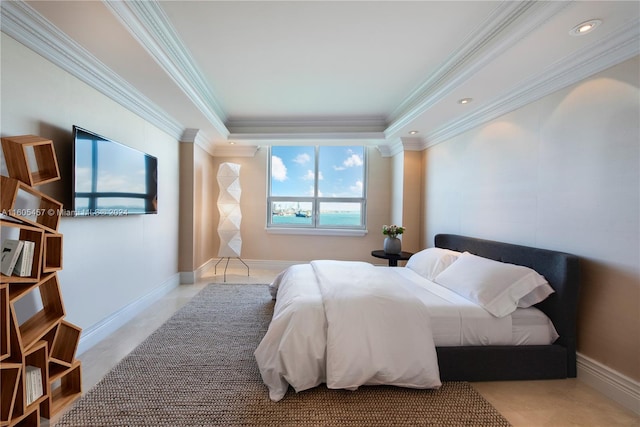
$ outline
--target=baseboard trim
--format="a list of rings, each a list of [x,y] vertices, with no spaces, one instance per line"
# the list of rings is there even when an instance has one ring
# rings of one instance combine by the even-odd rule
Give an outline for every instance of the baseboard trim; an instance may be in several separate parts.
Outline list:
[[[609,398],[629,409],[635,413],[640,415],[640,383],[588,357],[578,353],[577,356],[577,375],[578,379],[592,387]]]
[[[294,261],[272,260],[243,260],[251,267],[249,268],[259,270],[259,269],[274,270],[283,270],[293,265],[299,264],[308,263],[308,261]]]
[[[243,262],[249,266],[250,271],[263,269],[281,271],[293,265],[309,262],[307,261],[294,261],[272,260],[251,260],[242,258]],[[220,258],[212,258],[193,271],[180,272],[180,283],[187,285],[196,283],[203,278],[205,274],[215,267],[220,260]],[[222,260],[218,266],[218,274],[223,274],[226,262]],[[235,261],[231,257],[229,266],[233,267],[238,266],[235,263],[240,261]],[[245,268],[243,265],[241,268]]]
[[[194,284],[201,278],[203,277],[203,273],[216,264],[212,264],[217,260],[211,259],[210,260],[201,265],[200,267],[193,271],[186,271],[180,272],[180,283],[185,285]]]
[[[175,288],[180,285],[180,274],[174,274],[174,275],[147,294],[133,301],[92,326],[83,330],[78,346],[77,351],[78,355],[89,349],[135,317],[145,309]]]
[[[181,284],[195,284],[196,282],[196,271],[188,271],[184,272],[180,272],[179,275],[179,280]]]

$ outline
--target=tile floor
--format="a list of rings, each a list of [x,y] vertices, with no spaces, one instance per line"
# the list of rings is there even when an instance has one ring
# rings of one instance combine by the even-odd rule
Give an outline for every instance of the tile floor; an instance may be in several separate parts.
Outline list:
[[[513,426],[640,426],[640,418],[631,411],[604,396],[589,386],[576,379],[562,380],[493,382],[472,383],[474,387],[503,414]],[[132,350],[176,311],[185,304],[208,283],[223,282],[222,270],[218,269],[218,275],[214,275],[213,269],[195,285],[181,285],[140,314],[133,320],[90,349],[80,355],[83,365],[83,388],[85,392],[93,387],[115,364]],[[245,268],[230,266],[227,275],[227,283],[269,283],[278,272],[252,269],[248,277]],[[56,417],[51,420],[55,424]]]

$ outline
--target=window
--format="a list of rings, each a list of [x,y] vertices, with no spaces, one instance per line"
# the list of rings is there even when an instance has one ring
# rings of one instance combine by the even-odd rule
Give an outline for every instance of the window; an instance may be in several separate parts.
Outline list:
[[[366,159],[364,146],[273,146],[270,153],[269,174],[268,217],[267,224],[269,228],[336,229],[352,229],[365,230],[366,190]]]

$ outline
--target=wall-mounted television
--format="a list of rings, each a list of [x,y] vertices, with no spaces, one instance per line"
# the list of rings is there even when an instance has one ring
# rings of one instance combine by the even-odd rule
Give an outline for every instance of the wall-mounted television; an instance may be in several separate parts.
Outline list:
[[[73,126],[73,174],[72,207],[74,216],[121,216],[135,214],[156,214],[158,210],[158,188],[157,184],[158,170],[157,158],[109,139],[77,126]]]

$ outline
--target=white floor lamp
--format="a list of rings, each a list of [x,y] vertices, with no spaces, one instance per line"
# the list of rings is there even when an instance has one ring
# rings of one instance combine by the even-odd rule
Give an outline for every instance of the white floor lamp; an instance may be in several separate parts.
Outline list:
[[[240,206],[241,187],[239,179],[240,165],[226,162],[219,165],[217,179],[219,187],[219,193],[217,204],[220,216],[218,228],[218,233],[220,240],[220,245],[218,255],[220,258],[214,267],[214,272],[217,273],[217,267],[220,262],[226,258],[224,274],[224,280],[226,283],[226,273],[230,258],[238,258],[247,268],[247,273],[249,276],[249,266],[240,258],[242,243],[240,228],[242,216]]]

